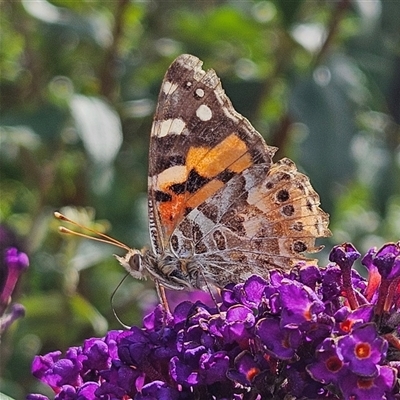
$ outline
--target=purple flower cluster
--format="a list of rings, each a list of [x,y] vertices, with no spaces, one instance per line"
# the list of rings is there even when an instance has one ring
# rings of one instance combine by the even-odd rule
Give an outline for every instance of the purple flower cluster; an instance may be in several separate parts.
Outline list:
[[[244,283],[226,286],[222,291],[220,304],[210,307],[201,302],[186,301],[179,304],[172,314],[168,314],[159,306],[143,319],[143,328],[133,327],[129,330],[111,332],[103,339],[87,339],[81,347],[70,348],[63,357],[59,351],[36,357],[33,363],[33,374],[52,388],[58,400],[121,399],[149,400],[212,399],[400,399],[400,243],[390,243],[377,250],[372,248],[361,261],[369,272],[368,280],[363,278],[352,268],[354,261],[361,256],[351,244],[344,244],[333,249],[330,255],[330,264],[325,268],[304,265],[286,274],[279,271],[271,271],[269,281],[253,275]],[[46,396],[30,394],[28,400],[45,400]]]
[[[11,298],[16,285],[22,273],[26,270],[29,265],[29,261],[28,256],[24,253],[19,251],[15,244],[16,240],[15,236],[10,229],[0,224],[0,335],[17,319],[25,315],[25,310],[23,306],[19,304],[13,304],[10,308]],[[6,312],[9,306],[9,312]]]

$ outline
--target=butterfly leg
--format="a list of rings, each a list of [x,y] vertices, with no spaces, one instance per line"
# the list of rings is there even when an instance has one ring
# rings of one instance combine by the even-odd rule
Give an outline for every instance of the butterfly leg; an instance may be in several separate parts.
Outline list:
[[[171,314],[167,298],[166,299],[166,294],[165,289],[159,281],[160,280],[155,280],[155,282],[157,294],[161,304],[163,307],[166,313],[167,314]]]

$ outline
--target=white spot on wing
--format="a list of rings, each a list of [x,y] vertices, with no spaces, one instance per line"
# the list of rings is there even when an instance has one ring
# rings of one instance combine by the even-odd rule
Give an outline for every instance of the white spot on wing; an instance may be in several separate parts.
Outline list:
[[[196,111],[196,115],[199,119],[203,121],[207,121],[211,119],[212,117],[212,112],[210,108],[206,105],[203,104],[199,106],[199,107]]]
[[[200,98],[202,98],[204,95],[204,90],[200,88],[199,88],[195,90],[195,94]]]
[[[182,134],[184,129],[186,125],[184,121],[178,118],[174,119],[169,119],[161,121],[154,121],[152,131],[152,136],[163,137],[167,135],[178,135]]]
[[[163,171],[155,177],[156,183],[156,190],[164,191],[172,184],[185,182],[187,178],[187,170],[186,166],[182,165],[178,165],[169,168]]]
[[[165,81],[162,87],[162,91],[163,91],[165,95],[170,94],[176,90],[178,86],[176,83],[173,83],[169,81]]]

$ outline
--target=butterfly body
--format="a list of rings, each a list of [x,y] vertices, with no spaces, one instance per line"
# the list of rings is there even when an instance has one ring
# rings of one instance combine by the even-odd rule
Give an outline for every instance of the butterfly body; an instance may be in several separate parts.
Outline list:
[[[204,280],[201,284],[201,265],[198,264],[195,257],[181,258],[171,252],[167,251],[160,255],[153,254],[151,250],[145,249],[140,252],[136,250],[129,251],[124,257],[116,256],[121,265],[133,276],[138,279],[145,279],[148,277],[159,282],[163,286],[169,289],[179,290],[203,289],[207,285]],[[207,283],[213,283],[210,276]]]
[[[262,137],[243,116],[236,112],[221,86],[220,80],[213,70],[203,71],[201,62],[197,57],[182,54],[169,67],[162,84],[150,138],[148,201],[151,248],[143,251],[133,250],[117,260],[134,276],[140,278],[148,276],[167,288],[178,290],[197,288],[203,289],[210,284],[221,287],[230,282],[241,282],[254,273],[267,277],[270,269],[290,269],[302,262],[314,262],[304,257],[303,252],[314,252],[320,250],[315,245],[315,238],[329,236],[328,215],[319,208],[319,197],[312,187],[307,177],[299,172],[291,160],[285,158],[273,164],[272,157],[277,149],[267,145]]]

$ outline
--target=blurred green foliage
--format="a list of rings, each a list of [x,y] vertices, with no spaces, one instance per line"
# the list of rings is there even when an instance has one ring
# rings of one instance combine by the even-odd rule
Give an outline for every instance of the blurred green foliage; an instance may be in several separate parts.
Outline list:
[[[321,197],[323,208],[331,214],[333,236],[327,244],[351,241],[361,250],[400,238],[400,32],[398,28],[400,9],[396,2],[333,1],[151,1],[73,2],[62,0],[33,2],[5,0],[0,4],[1,176],[0,220],[18,233],[31,260],[31,266],[14,298],[27,308],[27,316],[13,326],[2,339],[1,362],[1,391],[15,398],[23,398],[27,392],[44,391],[29,374],[33,355],[81,343],[85,337],[103,335],[107,329],[119,327],[112,313],[113,307],[122,320],[130,324],[138,322],[143,310],[155,300],[152,283],[127,279],[116,292],[112,307],[109,299],[125,274],[110,255],[116,250],[105,245],[58,234],[52,211],[67,206],[63,211],[85,226],[108,233],[130,246],[142,246],[148,243],[146,223],[146,187],[148,138],[159,86],[168,65],[181,52],[193,53],[203,60],[206,68],[215,68],[237,110],[248,117],[270,144],[280,146],[278,157],[289,156],[308,174]]]

